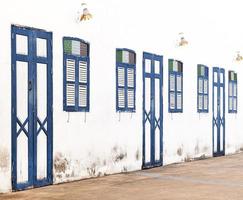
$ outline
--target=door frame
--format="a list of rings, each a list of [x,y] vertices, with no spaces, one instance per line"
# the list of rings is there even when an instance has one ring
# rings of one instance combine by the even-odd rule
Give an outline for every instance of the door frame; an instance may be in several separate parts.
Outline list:
[[[161,166],[163,165],[163,56],[158,55],[146,52],[143,52],[143,67],[142,71],[143,75],[143,103],[142,107],[143,117],[142,121],[143,125],[143,150],[142,169],[144,169]],[[145,114],[146,116],[145,109],[145,78],[147,77],[149,78],[151,82],[150,87],[150,98],[152,94],[154,97],[155,95],[155,79],[159,79],[160,81],[160,88],[159,92],[160,106],[159,110],[160,110],[160,124],[156,124],[160,126],[160,160],[156,163],[155,156],[155,139],[154,135],[151,134],[151,132],[155,132],[155,116],[152,116],[151,119],[152,123],[150,133],[150,162],[146,162],[145,159],[145,124],[147,119],[148,121],[148,117],[146,120]],[[145,60],[147,59],[151,60],[151,71],[152,72],[148,73],[145,71]],[[157,61],[156,60],[160,62],[160,74],[155,74],[154,67],[154,61]],[[151,107],[150,110],[151,112]],[[151,142],[154,141],[153,143]],[[153,149],[154,151],[151,150]]]
[[[52,50],[52,32],[48,32],[44,30],[22,26],[11,25],[11,96],[11,151],[12,157],[11,155],[12,173],[11,171],[12,189],[15,190],[22,190],[27,188],[44,186],[49,185],[53,183],[53,122],[53,90],[52,63],[53,59]],[[17,183],[17,140],[18,136],[17,131],[17,107],[16,66],[16,61],[21,61],[28,62],[28,81],[33,79],[32,84],[33,91],[32,94],[28,94],[28,113],[27,120],[33,122],[33,124],[27,125],[32,128],[28,130],[28,134],[31,130],[33,133],[28,135],[28,181],[24,183]],[[37,63],[42,63],[46,64],[47,70],[47,86],[46,90],[47,94],[47,103],[46,107],[47,111],[46,116],[47,130],[46,136],[47,140],[47,167],[46,178],[39,180],[37,178],[37,130],[37,96],[36,69]],[[32,54],[28,54],[26,57],[16,53],[16,34],[24,35],[28,35],[28,52],[32,52]],[[36,52],[36,38],[42,38],[47,40],[47,58],[37,57]],[[33,105],[29,105],[30,103],[30,98],[33,98]],[[29,67],[30,64],[33,67]],[[30,113],[33,112],[33,115]]]
[[[213,67],[213,71],[212,76],[213,76],[212,80],[212,145],[212,151],[213,157],[222,156],[226,155],[225,154],[225,109],[225,69],[217,67]],[[215,153],[214,148],[214,134],[215,136],[214,130],[215,125],[217,128],[217,150]],[[221,152],[220,147],[220,129],[221,125],[223,128],[223,149]],[[223,107],[222,105],[223,111],[223,116],[221,116],[221,101],[221,95],[223,95]],[[214,100],[216,100],[217,100],[217,107],[219,107],[219,109],[214,107]],[[217,82],[215,82],[214,75],[216,72],[217,74]],[[214,116],[214,110],[217,109],[217,116],[218,117]],[[223,83],[221,83],[221,79],[220,78],[221,74],[223,74]],[[215,94],[214,93],[214,88],[217,87],[217,94]],[[221,94],[221,88],[223,88],[223,94]],[[215,95],[217,95],[217,98],[215,99]],[[219,106],[218,104],[219,102]]]

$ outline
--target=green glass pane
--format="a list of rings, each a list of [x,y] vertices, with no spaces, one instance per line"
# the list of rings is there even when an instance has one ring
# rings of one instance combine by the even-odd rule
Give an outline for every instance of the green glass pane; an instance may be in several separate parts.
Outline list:
[[[129,52],[125,50],[123,50],[122,53],[122,62],[125,63],[129,63]]]
[[[169,71],[171,71],[172,73],[173,69],[173,60],[171,59],[169,59]]]
[[[79,56],[80,56],[80,51],[81,53],[80,48],[80,41],[74,40],[72,40],[72,55]]]
[[[129,64],[135,64],[135,53],[129,52]]]
[[[201,73],[201,65],[197,65],[197,71],[199,77]]]
[[[181,73],[183,72],[183,63],[178,61],[177,60],[178,68],[178,72],[182,72]]]
[[[231,71],[229,71],[228,74],[228,79],[231,80]]]
[[[122,51],[121,50],[117,50],[116,53],[116,62],[118,62],[122,63]]]
[[[175,60],[173,62],[173,71],[178,72],[179,70],[179,62]]]
[[[234,80],[237,81],[237,73],[234,73]]]
[[[73,53],[72,52],[72,44],[71,40],[64,40],[64,53],[69,54]]]
[[[234,73],[235,72],[231,71],[231,80],[234,80]]]
[[[205,76],[205,70],[204,66],[201,65],[201,76]]]
[[[80,45],[80,55],[84,57],[88,56],[88,45],[85,43],[81,42]]]

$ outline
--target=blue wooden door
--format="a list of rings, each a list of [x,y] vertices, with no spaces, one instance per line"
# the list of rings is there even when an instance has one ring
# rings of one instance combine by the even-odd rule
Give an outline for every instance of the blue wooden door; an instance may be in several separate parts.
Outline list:
[[[143,53],[143,164],[142,168],[148,168],[152,167],[161,166],[163,162],[163,100],[162,95],[163,73],[163,57],[161,56],[148,53]]]
[[[51,184],[52,182],[52,147],[53,149],[52,140],[52,55],[52,33],[37,29],[15,26],[11,26],[11,35],[12,47],[11,45],[12,59],[12,184],[13,190],[19,190],[32,187],[36,187]]]
[[[225,70],[221,68],[215,67],[213,69],[213,96],[212,94],[213,102],[213,122],[212,120],[213,128],[213,156],[220,156],[225,155]]]

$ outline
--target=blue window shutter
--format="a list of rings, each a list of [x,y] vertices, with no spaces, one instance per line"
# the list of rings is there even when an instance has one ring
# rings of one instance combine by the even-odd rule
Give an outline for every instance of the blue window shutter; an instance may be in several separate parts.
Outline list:
[[[229,71],[228,74],[228,80],[229,78],[228,83],[228,112],[231,113],[237,113],[238,96],[237,92],[238,94],[237,87],[237,73],[233,71]]]
[[[71,111],[75,111],[75,103],[76,89],[75,78],[76,74],[75,70],[76,60],[74,57],[70,56],[64,56],[64,110]]]
[[[208,113],[209,96],[208,79],[208,67],[204,65],[198,64],[197,67],[197,112],[200,113]]]
[[[63,40],[63,63],[64,67],[63,76],[63,82],[64,86],[63,89],[64,93],[63,108],[66,111],[72,112],[83,111],[89,111],[90,105],[89,106],[90,86],[90,71],[89,48],[89,44],[78,38],[64,37]]]
[[[168,82],[169,87],[168,88],[169,98],[168,111],[172,113],[179,113],[183,112],[183,63],[180,61],[169,59],[168,62],[169,67],[168,68],[168,73],[169,79],[168,77],[169,84]]]
[[[81,111],[89,111],[89,78],[90,80],[89,73],[90,75],[89,59],[87,58],[78,58],[78,67],[77,65],[78,73],[78,79],[77,77],[78,83],[77,82],[78,88],[78,93],[77,97],[78,101],[77,106],[78,104],[78,110]]]
[[[120,112],[135,112],[136,104],[135,105],[136,99],[136,55],[134,51],[127,49],[116,49],[116,110]]]

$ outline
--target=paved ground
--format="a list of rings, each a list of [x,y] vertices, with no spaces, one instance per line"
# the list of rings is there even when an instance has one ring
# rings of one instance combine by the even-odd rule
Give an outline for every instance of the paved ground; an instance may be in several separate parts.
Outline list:
[[[0,195],[0,200],[12,199],[15,200],[19,199],[30,200],[40,199],[57,200],[130,200],[128,199],[137,200],[203,200],[207,199],[214,200],[243,200],[243,153],[235,155],[190,162],[135,172],[124,174],[113,175],[104,177],[51,186],[19,192]]]

